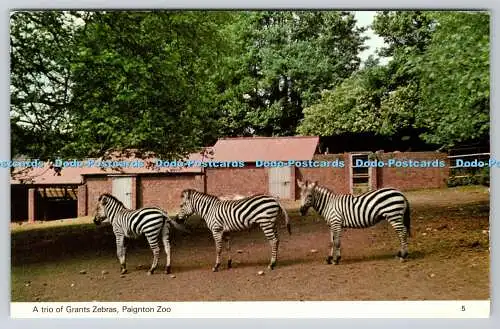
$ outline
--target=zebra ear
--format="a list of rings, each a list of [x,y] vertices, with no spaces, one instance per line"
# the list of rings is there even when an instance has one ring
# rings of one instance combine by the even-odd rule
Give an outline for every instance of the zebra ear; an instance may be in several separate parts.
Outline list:
[[[304,186],[304,182],[303,182],[299,179],[297,179],[297,186],[298,184],[299,188],[303,188]]]
[[[108,199],[103,197],[102,199],[101,197],[101,202],[104,206],[105,205],[108,203]]]
[[[312,188],[316,186],[317,186],[318,181],[316,181],[312,183],[311,186]]]

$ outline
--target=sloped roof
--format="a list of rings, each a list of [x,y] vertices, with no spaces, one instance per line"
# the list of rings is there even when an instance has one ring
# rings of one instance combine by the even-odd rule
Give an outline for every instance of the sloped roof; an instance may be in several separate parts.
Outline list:
[[[132,157],[123,158],[112,157],[110,161],[122,161],[130,163],[135,160],[140,160],[144,162],[145,166],[141,167],[121,167],[103,168],[96,165],[89,167],[88,160],[98,161],[98,159],[89,159],[82,161],[82,167],[63,167],[58,176],[54,170],[51,163],[45,163],[43,167],[35,168],[20,168],[14,171],[11,177],[11,184],[35,184],[40,185],[44,184],[51,185],[74,185],[83,184],[83,176],[87,175],[134,174],[175,173],[202,173],[201,167],[185,167],[158,167],[154,166],[156,162],[156,158],[143,159]],[[199,153],[193,153],[186,159],[193,161],[202,161],[203,156]],[[148,163],[153,165],[150,167],[147,166]]]
[[[309,160],[313,159],[319,140],[319,136],[293,136],[291,137],[250,137],[222,138],[217,141],[213,148],[213,160],[220,161],[237,161],[254,162],[258,160],[267,161]]]
[[[84,183],[81,174],[86,168],[79,168],[69,167],[62,170],[59,177],[51,167],[49,163],[45,163],[43,167],[29,168],[23,168],[14,171],[11,176],[11,184],[39,184],[62,185],[78,185]]]

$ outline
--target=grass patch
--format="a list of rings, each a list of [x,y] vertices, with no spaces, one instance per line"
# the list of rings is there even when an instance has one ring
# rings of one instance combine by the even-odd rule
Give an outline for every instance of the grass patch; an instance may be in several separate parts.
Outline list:
[[[89,216],[76,218],[47,221],[39,221],[32,223],[25,222],[11,223],[10,226],[11,233],[14,234],[18,232],[31,231],[36,231],[46,229],[60,228],[64,227],[69,228],[86,224],[93,224],[91,215]]]

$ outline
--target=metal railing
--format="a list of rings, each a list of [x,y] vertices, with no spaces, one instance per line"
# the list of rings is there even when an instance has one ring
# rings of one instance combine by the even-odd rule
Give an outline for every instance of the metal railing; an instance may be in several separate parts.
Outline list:
[[[489,167],[488,163],[490,158],[490,153],[475,153],[455,155],[448,156],[449,164],[449,183],[453,181],[453,185],[484,184],[486,180],[489,185]],[[462,160],[461,165],[457,164],[458,160]],[[482,166],[478,165],[482,163]]]

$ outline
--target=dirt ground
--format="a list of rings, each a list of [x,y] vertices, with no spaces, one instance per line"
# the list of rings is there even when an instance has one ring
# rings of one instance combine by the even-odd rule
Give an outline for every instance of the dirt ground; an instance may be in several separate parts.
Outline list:
[[[63,229],[23,230],[12,233],[12,301],[220,301],[309,300],[466,300],[489,299],[489,195],[487,189],[479,187],[407,192],[412,208],[412,234],[409,260],[401,264],[394,256],[398,249],[398,240],[392,228],[385,221],[369,229],[345,230],[342,236],[342,260],[340,265],[326,265],[325,258],[328,252],[329,233],[326,224],[311,211],[307,217],[299,217],[296,203],[287,203],[292,220],[292,235],[288,236],[282,222],[278,265],[274,271],[267,270],[270,248],[261,231],[241,232],[232,235],[233,268],[229,270],[224,265],[217,274],[210,271],[215,259],[214,243],[209,233],[199,221],[188,222],[194,232],[190,235],[178,234],[174,235],[172,267],[174,278],[163,273],[164,253],[161,257],[161,270],[149,277],[145,274],[153,256],[143,240],[131,241],[127,260],[129,274],[121,278],[110,226],[77,225]],[[223,251],[223,266],[227,258]],[[263,269],[264,275],[257,275]]]

